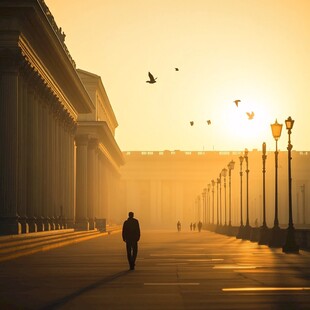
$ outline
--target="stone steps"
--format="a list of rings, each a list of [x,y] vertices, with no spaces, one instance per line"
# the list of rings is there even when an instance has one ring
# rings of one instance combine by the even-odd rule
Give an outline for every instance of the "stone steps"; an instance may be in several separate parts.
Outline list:
[[[0,236],[0,262],[1,262],[17,258],[23,256],[32,254],[37,252],[50,250],[56,248],[61,247],[79,242],[85,241],[90,239],[113,233],[119,232],[121,228],[118,226],[113,226],[111,227],[107,227],[107,231],[101,232],[97,230],[85,231],[74,231],[74,229],[67,229],[51,231],[33,233],[18,235]]]

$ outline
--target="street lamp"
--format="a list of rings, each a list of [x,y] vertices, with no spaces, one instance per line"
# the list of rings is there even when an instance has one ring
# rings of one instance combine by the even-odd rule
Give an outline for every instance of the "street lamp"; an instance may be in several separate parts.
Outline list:
[[[282,237],[281,230],[279,226],[278,215],[278,152],[278,139],[280,138],[283,125],[278,123],[276,119],[274,124],[271,124],[271,126],[272,134],[276,142],[275,159],[275,208],[274,225],[271,231],[271,233],[268,245],[271,247],[277,247],[282,246]]]
[[[289,222],[287,232],[286,241],[283,247],[282,248],[283,252],[288,253],[299,253],[299,248],[297,244],[296,245],[295,235],[295,231],[293,223],[292,208],[292,188],[291,167],[291,151],[293,146],[292,146],[290,137],[294,122],[290,116],[289,118],[285,120],[286,128],[288,131],[288,148],[287,146],[288,154],[288,181],[289,203]]]
[[[197,197],[197,223],[200,222],[201,212],[201,199],[199,194]]]
[[[218,230],[219,226],[219,195],[218,190],[220,182],[220,180],[221,179],[217,178],[217,226],[216,230]]]
[[[202,193],[203,203],[203,225],[206,225],[206,196],[207,190],[208,189],[204,188]]]
[[[215,210],[214,195],[214,191],[215,183],[214,179],[211,180],[212,188],[212,228],[214,231],[214,223],[215,225],[214,218]]]
[[[222,226],[222,198],[221,200],[222,196],[221,192],[222,176],[222,172],[220,172],[218,180],[219,180],[219,190],[220,188],[219,193],[219,227],[218,232],[221,232]]]
[[[231,235],[231,170],[235,169],[234,168],[235,162],[232,160],[231,160],[228,165],[229,177],[229,222],[228,227],[229,225],[229,235]]]
[[[221,173],[224,178],[224,225],[226,230],[227,223],[226,220],[227,219],[227,215],[226,198],[226,183],[227,169],[225,168],[223,168]]]
[[[250,239],[251,233],[251,228],[249,224],[249,182],[248,177],[249,173],[248,164],[248,149],[246,148],[244,152],[244,157],[246,164],[246,171],[245,169],[246,175],[246,224],[243,232],[243,239]]]
[[[265,164],[267,156],[266,153],[266,145],[265,141],[262,145],[262,157],[263,167],[262,171],[263,175],[263,223],[259,231],[259,237],[258,244],[268,244],[268,241],[269,237],[268,235],[269,231],[266,222],[266,204],[265,185],[265,172],[266,174]]]
[[[207,186],[207,207],[208,205],[207,210],[208,225],[209,224],[211,224],[211,211],[210,196],[210,190],[211,186],[210,182]]]
[[[244,226],[243,226],[242,205],[242,175],[243,177],[242,167],[243,159],[245,159],[241,156],[239,157],[240,167],[240,225],[238,233],[236,237],[236,238],[241,239],[242,237],[243,230]]]

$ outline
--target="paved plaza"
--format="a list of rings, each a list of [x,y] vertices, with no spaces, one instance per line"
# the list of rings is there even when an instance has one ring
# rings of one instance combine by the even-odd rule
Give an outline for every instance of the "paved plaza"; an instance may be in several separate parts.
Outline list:
[[[100,234],[93,238],[77,243],[0,262],[0,309],[108,309],[112,310],[139,309],[158,309],[162,310],[177,309],[310,309],[310,252],[300,251],[300,254],[284,254],[281,249],[274,249],[251,242],[204,231],[200,232],[182,231],[145,231],[142,226],[142,236],[140,241],[136,270],[129,271],[123,242],[119,231],[111,234]]]

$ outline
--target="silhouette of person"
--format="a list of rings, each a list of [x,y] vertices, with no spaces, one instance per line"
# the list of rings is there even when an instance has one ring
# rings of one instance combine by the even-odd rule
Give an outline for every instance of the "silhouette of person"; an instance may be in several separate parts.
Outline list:
[[[193,225],[193,229],[195,232],[196,227],[196,223],[194,223]]]
[[[202,223],[200,220],[198,223],[198,231],[200,232],[202,228]]]
[[[139,222],[138,220],[134,218],[134,214],[133,212],[129,212],[128,216],[129,216],[127,220],[123,222],[122,235],[123,241],[126,242],[127,257],[130,269],[130,270],[134,270],[135,268],[135,263],[138,251],[138,242],[140,238],[140,229]]]
[[[177,223],[177,227],[178,233],[181,229],[181,224],[179,220]]]
[[[190,227],[191,232],[193,228],[193,224],[191,222]]]

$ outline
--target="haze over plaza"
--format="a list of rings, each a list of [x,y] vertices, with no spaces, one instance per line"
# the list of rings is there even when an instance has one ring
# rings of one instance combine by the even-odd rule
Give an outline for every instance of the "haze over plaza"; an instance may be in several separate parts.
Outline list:
[[[141,1],[109,0],[76,1],[46,0],[58,26],[66,33],[65,42],[78,67],[96,73],[101,77],[119,124],[116,130],[116,138],[122,150],[225,150],[260,149],[262,142],[266,141],[268,150],[274,150],[274,142],[269,125],[277,119],[280,124],[290,115],[295,121],[292,136],[294,150],[310,150],[310,142],[304,135],[310,130],[307,116],[310,112],[309,74],[310,70],[310,2],[306,0],[289,1],[277,0],[270,1],[246,0]],[[279,143],[279,150],[287,150],[287,132],[283,130]],[[146,84],[148,70],[158,79],[156,84]],[[254,120],[248,120],[245,112],[255,112]],[[236,99],[241,99],[238,109],[234,103]],[[211,125],[206,124],[208,119],[212,121]],[[189,121],[194,121],[194,126],[190,126]]]

